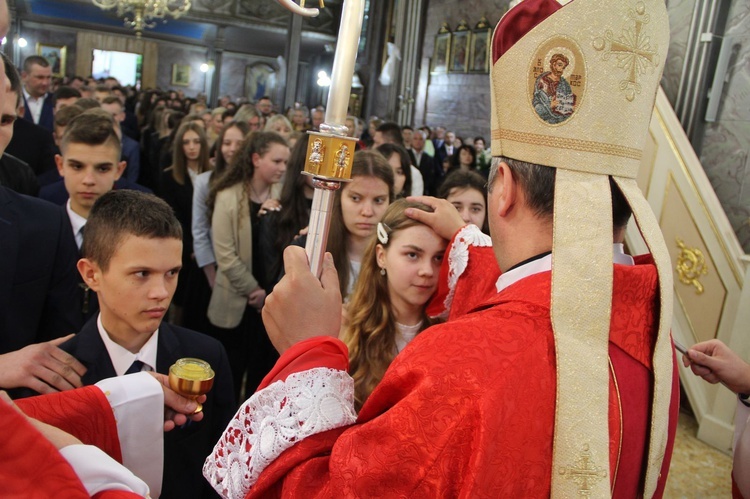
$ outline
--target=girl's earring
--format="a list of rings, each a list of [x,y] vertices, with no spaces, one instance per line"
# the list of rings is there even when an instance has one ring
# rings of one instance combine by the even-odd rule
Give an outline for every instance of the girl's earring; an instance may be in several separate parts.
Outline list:
[[[380,274],[383,276],[387,275],[386,274],[386,272],[385,268],[381,268],[380,270]]]

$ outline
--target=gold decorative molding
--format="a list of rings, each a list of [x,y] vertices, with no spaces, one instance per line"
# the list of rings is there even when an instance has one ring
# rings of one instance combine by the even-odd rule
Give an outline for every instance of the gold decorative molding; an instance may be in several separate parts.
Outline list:
[[[676,242],[681,251],[677,258],[676,271],[679,279],[683,284],[695,286],[696,290],[696,294],[702,294],[704,291],[704,286],[700,283],[699,279],[701,275],[707,275],[708,271],[703,253],[699,248],[688,248],[678,236]]]
[[[741,271],[737,261],[731,254],[722,234],[719,230],[710,211],[706,205],[702,196],[692,176],[684,158],[673,138],[670,133],[668,126],[658,107],[654,107],[655,114],[663,133],[679,164],[683,173],[686,178],[690,188],[695,196],[698,203],[701,207],[711,229],[714,234],[719,245],[726,258],[726,261],[739,287],[742,288],[745,274]]]

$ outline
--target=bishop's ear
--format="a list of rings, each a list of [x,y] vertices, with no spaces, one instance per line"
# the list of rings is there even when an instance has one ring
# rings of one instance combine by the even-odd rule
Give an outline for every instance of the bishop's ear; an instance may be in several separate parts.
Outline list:
[[[496,210],[497,215],[503,217],[509,214],[517,200],[518,192],[518,183],[507,163],[503,161],[498,164],[496,172],[492,179],[492,184],[488,190],[488,208]]]
[[[85,284],[91,289],[95,291],[98,291],[101,275],[101,271],[98,264],[86,258],[81,258],[77,263],[77,268]]]

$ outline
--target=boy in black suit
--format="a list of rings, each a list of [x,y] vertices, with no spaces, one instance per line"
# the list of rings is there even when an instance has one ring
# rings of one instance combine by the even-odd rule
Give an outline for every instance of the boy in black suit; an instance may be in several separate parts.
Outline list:
[[[153,370],[166,374],[173,363],[182,357],[198,357],[210,363],[216,374],[214,385],[203,407],[205,416],[202,422],[189,424],[165,435],[164,464],[162,498],[183,497],[214,497],[213,492],[203,478],[201,471],[203,463],[235,412],[236,406],[227,356],[223,346],[213,338],[162,322],[174,293],[182,260],[182,229],[169,206],[155,196],[128,190],[114,190],[98,198],[89,215],[78,269],[87,285],[98,294],[100,313],[91,319],[74,338],[60,346],[75,357],[88,369],[82,379],[85,386],[102,379],[142,370]]]

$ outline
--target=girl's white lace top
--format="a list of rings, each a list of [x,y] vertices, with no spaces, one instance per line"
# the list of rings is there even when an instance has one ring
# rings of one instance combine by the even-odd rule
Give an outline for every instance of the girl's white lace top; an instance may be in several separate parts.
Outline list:
[[[345,372],[326,368],[316,368],[291,375],[284,381],[277,381],[257,392],[240,407],[204,465],[203,474],[215,490],[224,498],[244,498],[265,468],[285,451],[296,443],[312,435],[355,423],[353,379]]]

